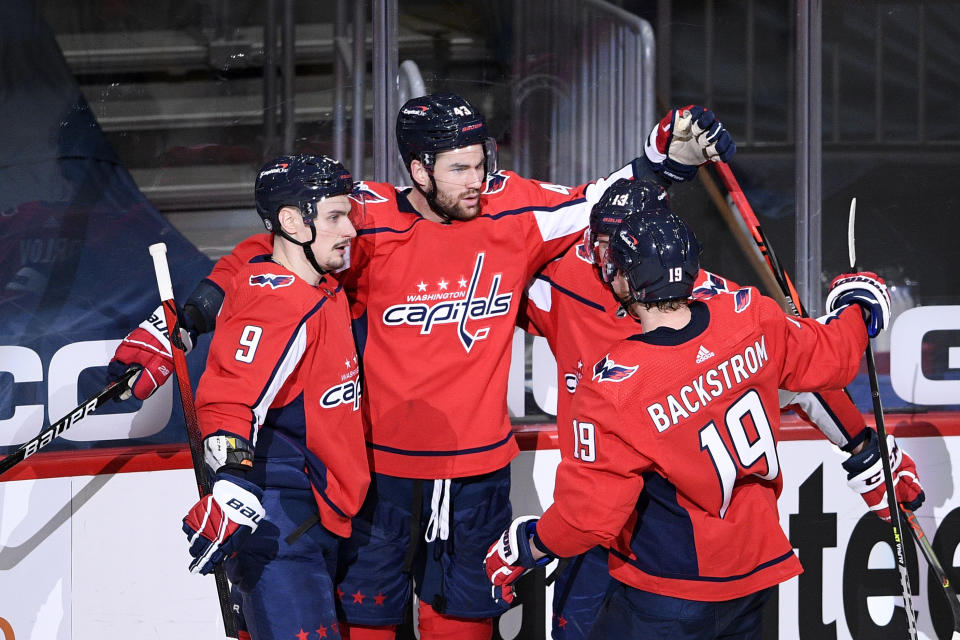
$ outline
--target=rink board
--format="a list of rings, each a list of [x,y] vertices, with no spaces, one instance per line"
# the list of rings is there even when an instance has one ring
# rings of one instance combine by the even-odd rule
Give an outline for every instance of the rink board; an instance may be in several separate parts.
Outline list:
[[[186,571],[187,552],[179,521],[197,494],[186,450],[175,449],[139,456],[123,449],[80,456],[52,455],[30,466],[38,478],[0,482],[0,639],[64,640],[99,639],[206,638],[222,636],[213,578],[192,576]],[[781,523],[806,565],[805,575],[781,585],[777,610],[779,637],[852,638],[850,628],[861,629],[858,637],[882,637],[900,600],[883,593],[898,593],[891,546],[881,541],[888,530],[874,517],[865,518],[861,499],[846,488],[839,453],[812,430],[799,428],[787,431],[778,449],[785,482],[781,502]],[[960,456],[960,445],[951,420],[945,420],[944,437],[927,435],[936,425],[896,427],[904,446],[917,461],[928,499],[919,514],[923,528],[941,551],[941,561],[949,570],[960,562],[956,549],[960,540],[960,499],[955,495],[952,458]],[[554,432],[545,427],[519,437],[526,450],[513,462],[513,497],[516,513],[542,511],[552,500],[553,473],[560,456],[552,444]],[[931,616],[949,615],[931,594],[925,561],[909,554],[921,638],[936,638]],[[505,616],[500,626],[504,638],[517,637],[522,609]],[[84,475],[49,477],[56,471],[84,471]]]

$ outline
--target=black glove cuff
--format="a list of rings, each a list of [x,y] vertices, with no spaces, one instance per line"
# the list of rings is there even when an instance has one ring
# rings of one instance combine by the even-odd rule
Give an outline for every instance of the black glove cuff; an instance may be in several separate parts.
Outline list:
[[[862,472],[874,465],[880,458],[880,454],[879,439],[874,429],[866,428],[865,443],[862,450],[859,453],[851,455],[846,461],[842,462],[842,467],[852,476]]]

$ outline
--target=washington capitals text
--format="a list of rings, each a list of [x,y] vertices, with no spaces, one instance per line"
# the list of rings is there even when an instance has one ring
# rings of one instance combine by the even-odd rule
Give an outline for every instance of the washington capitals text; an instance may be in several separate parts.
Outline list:
[[[489,294],[485,297],[475,297],[482,270],[485,254],[482,252],[477,254],[474,270],[466,292],[451,295],[465,295],[464,299],[459,300],[441,301],[431,305],[422,303],[392,305],[385,310],[382,317],[385,325],[390,326],[408,325],[421,326],[420,334],[430,334],[436,324],[458,323],[458,337],[468,353],[476,341],[486,338],[490,327],[483,327],[471,333],[467,328],[467,320],[487,318],[505,315],[509,312],[513,293],[498,293],[502,274],[494,274]]]

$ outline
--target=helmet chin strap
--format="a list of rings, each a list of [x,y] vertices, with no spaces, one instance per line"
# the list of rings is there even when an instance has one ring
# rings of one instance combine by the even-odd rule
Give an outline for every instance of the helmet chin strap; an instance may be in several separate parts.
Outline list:
[[[433,170],[424,163],[424,159],[420,159],[422,165],[429,175],[432,190],[428,192],[422,188],[418,182],[413,178],[412,171],[410,174],[415,187],[424,197],[428,205],[433,212],[442,219],[444,223],[449,224],[452,220],[449,214],[439,204],[436,199],[438,188],[434,177]],[[485,176],[484,180],[486,180],[486,172],[488,165],[488,157],[486,148],[484,146],[484,166]]]
[[[326,274],[327,270],[323,269],[318,263],[312,250],[312,245],[318,235],[314,224],[308,223],[311,230],[311,239],[307,241],[299,241],[295,239],[282,229],[278,230],[280,235],[292,243],[301,247],[311,267],[321,276]]]
[[[419,193],[423,195],[429,207],[446,225],[452,221],[449,215],[437,202],[436,197],[438,190],[432,170],[424,167],[429,176],[432,189],[429,192],[423,189],[417,181],[413,180],[414,186]],[[413,178],[412,173],[410,178]]]

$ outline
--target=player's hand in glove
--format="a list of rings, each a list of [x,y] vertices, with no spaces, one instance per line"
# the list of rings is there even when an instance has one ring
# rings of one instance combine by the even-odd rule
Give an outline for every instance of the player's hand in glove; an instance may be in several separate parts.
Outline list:
[[[680,182],[692,179],[701,165],[708,161],[727,161],[735,154],[736,146],[729,133],[716,118],[713,112],[701,106],[689,105],[668,112],[660,122],[655,125],[645,143],[644,154],[654,170],[662,173],[674,182]]]
[[[511,604],[515,598],[514,583],[529,569],[547,564],[553,558],[548,555],[534,561],[530,538],[536,532],[536,523],[539,518],[535,516],[520,516],[513,521],[500,537],[489,549],[484,563],[487,575],[493,585],[492,591],[494,599]]]
[[[861,494],[869,509],[885,520],[890,520],[890,514],[882,467],[882,460],[877,433],[869,428],[867,438],[860,452],[850,456],[842,465],[848,473],[848,485],[855,491]],[[916,474],[916,465],[910,456],[902,451],[892,435],[887,435],[887,442],[896,498],[898,503],[913,511],[921,506],[925,498],[924,492]]]
[[[256,485],[237,475],[223,473],[217,475],[210,494],[200,499],[190,510],[183,520],[183,531],[187,534],[191,555],[194,559],[189,566],[192,573],[208,574],[224,559],[233,555],[256,529],[266,512],[261,504],[262,490]]]
[[[112,379],[116,379],[132,366],[138,366],[142,371],[128,383],[134,396],[141,400],[145,400],[167,381],[173,371],[173,364],[165,317],[161,305],[143,322],[123,339],[108,366],[108,376]],[[189,332],[181,328],[181,337],[188,353],[192,349],[193,343]]]
[[[831,284],[826,301],[826,307],[829,312],[839,309],[850,304],[857,304],[861,307],[869,338],[874,338],[889,324],[890,318],[891,300],[883,279],[874,272],[859,272],[838,275]]]

